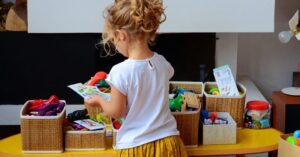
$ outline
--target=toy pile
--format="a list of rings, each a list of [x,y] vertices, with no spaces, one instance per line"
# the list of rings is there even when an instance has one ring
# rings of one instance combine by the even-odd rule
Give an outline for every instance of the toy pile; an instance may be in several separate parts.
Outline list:
[[[194,111],[200,108],[201,105],[200,98],[196,93],[191,90],[188,90],[180,88],[175,88],[171,93],[170,95],[173,95],[171,99],[169,99],[169,108],[170,108],[172,112],[179,112],[190,111]]]
[[[294,145],[300,146],[300,130],[296,130],[293,134],[293,136],[288,136],[290,137],[286,138],[286,141],[291,144]]]
[[[26,113],[26,115],[33,116],[55,116],[62,112],[65,106],[65,103],[61,101],[60,101],[58,97],[54,95],[52,95],[48,100],[44,100],[40,99],[34,100],[29,101],[28,107]]]
[[[65,120],[65,129],[66,131],[73,130],[82,130],[80,131],[96,130],[103,129],[103,127],[99,127],[98,129],[91,128],[84,125],[81,123],[93,123],[90,125],[99,125],[99,124],[103,126],[109,122],[107,121],[110,121],[107,117],[100,113],[91,119],[88,115],[87,109],[82,109],[84,110],[78,110],[68,114],[67,118]]]
[[[227,117],[220,117],[217,112],[214,112],[210,113],[206,110],[202,110],[201,113],[201,119],[204,125],[213,125],[224,124],[228,124],[228,122]]]

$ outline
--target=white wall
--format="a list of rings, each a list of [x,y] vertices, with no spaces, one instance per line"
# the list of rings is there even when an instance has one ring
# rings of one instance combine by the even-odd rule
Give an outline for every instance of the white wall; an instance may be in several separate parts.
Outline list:
[[[238,44],[238,37],[237,33],[217,33],[216,36],[220,39],[216,40],[216,47],[215,62],[215,66],[218,67],[226,64],[230,66],[232,73],[234,76],[234,78],[236,78],[237,68],[237,56],[238,50],[237,52]]]
[[[166,8],[167,21],[162,24],[159,31],[164,33],[183,32],[272,32],[274,29],[274,8],[275,0],[208,0],[164,0],[164,5]],[[103,12],[104,8],[114,0],[88,0],[84,2],[81,0],[28,0],[28,32],[33,33],[69,33],[78,32],[87,33],[92,32],[97,33],[102,31],[103,23],[104,23]]]
[[[238,75],[246,75],[250,77],[258,87],[267,99],[271,98],[272,91],[276,91],[280,90],[285,87],[290,87],[292,83],[292,72],[297,70],[297,66],[300,61],[300,41],[298,41],[294,38],[287,44],[280,43],[277,36],[280,31],[288,29],[288,22],[292,15],[295,13],[296,9],[300,9],[300,0],[276,0],[275,19],[275,33],[248,33],[250,34],[243,33],[238,35],[238,58],[237,67]]]

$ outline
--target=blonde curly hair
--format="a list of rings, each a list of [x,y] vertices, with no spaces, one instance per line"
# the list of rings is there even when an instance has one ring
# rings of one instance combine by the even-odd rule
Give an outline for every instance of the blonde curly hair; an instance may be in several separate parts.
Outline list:
[[[140,38],[147,37],[148,44],[154,42],[159,25],[166,20],[166,16],[164,12],[163,4],[162,0],[115,0],[115,2],[111,5],[106,8],[104,13],[105,21],[104,29],[102,35],[102,43],[106,52],[109,53],[111,48],[114,44],[115,30],[122,29],[126,30],[129,36],[140,37]]]

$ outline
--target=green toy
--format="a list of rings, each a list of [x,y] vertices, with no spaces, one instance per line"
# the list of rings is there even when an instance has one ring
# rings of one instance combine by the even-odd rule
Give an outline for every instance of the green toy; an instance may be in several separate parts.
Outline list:
[[[169,108],[174,111],[176,110],[181,111],[182,102],[183,96],[184,95],[180,94],[174,99],[170,99],[169,102]]]
[[[293,145],[297,145],[295,138],[293,136],[289,136],[286,140],[287,142]]]
[[[97,82],[96,85],[96,86],[101,87],[105,87],[109,88],[110,86],[105,80],[101,80]]]
[[[208,92],[208,94],[215,95],[220,95],[219,89],[217,88],[211,88]]]
[[[90,117],[91,119],[99,123],[107,124],[111,121],[110,120],[107,116],[105,116],[101,113],[98,114],[94,117]]]

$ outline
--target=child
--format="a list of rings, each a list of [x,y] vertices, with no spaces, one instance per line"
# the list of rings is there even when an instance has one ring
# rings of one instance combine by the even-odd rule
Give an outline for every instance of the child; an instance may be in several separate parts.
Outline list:
[[[103,33],[103,44],[107,47],[111,48],[113,46],[120,53],[129,59],[114,66],[111,70],[106,80],[111,86],[111,97],[110,101],[106,101],[99,96],[92,96],[85,100],[87,105],[94,106],[100,105],[104,112],[108,115],[114,118],[124,118],[123,123],[117,134],[116,143],[117,152],[118,156],[149,157],[155,156],[160,157],[183,157],[187,156],[184,146],[177,129],[176,122],[170,111],[168,103],[169,79],[173,76],[174,72],[173,68],[167,60],[162,56],[150,50],[148,44],[154,41],[156,32],[159,26],[165,19],[164,11],[161,0],[115,0],[115,3],[107,8],[106,12],[105,29]]]

